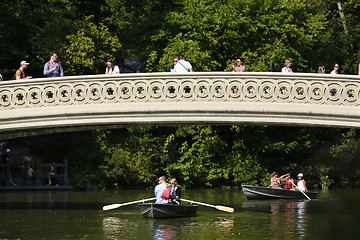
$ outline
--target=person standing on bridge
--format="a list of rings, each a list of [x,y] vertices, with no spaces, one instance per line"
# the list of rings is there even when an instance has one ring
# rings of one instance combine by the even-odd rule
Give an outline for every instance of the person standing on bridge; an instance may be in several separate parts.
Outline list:
[[[174,72],[181,73],[189,72],[193,72],[193,69],[191,64],[187,61],[185,59],[184,55],[180,54],[178,59],[179,59],[178,63],[174,66]]]
[[[359,75],[360,77],[360,60],[357,65],[357,68],[356,75]]]
[[[21,61],[20,66],[20,67],[15,73],[15,74],[12,79],[13,80],[29,79],[33,77],[30,76],[26,76],[24,71],[28,68],[29,63],[28,63],[25,61]]]
[[[169,66],[167,70],[165,71],[168,72],[174,72],[174,69],[179,60],[178,57],[175,57],[174,60],[173,65]]]
[[[237,66],[235,67],[234,63],[232,62],[234,61],[231,61],[231,65],[233,69],[233,72],[246,72],[246,69],[244,65],[243,66],[244,60],[243,58],[238,58],[236,61]]]
[[[335,63],[334,68],[330,74],[333,75],[334,75],[338,74],[339,66],[340,65],[336,64]]]
[[[50,51],[50,59],[44,66],[43,74],[48,77],[62,77],[64,76],[64,72],[60,62],[56,61],[58,56],[56,52],[52,51],[51,53]]]
[[[322,65],[318,67],[318,69],[317,73],[321,74],[325,74],[325,66]]]
[[[118,66],[116,65],[115,64],[113,60],[112,59],[108,59],[110,60],[107,60],[107,65],[106,69],[105,74],[120,74],[120,70]]]
[[[291,67],[292,63],[292,60],[288,59],[286,59],[284,63],[284,67],[282,69],[282,73],[293,73],[293,71]]]

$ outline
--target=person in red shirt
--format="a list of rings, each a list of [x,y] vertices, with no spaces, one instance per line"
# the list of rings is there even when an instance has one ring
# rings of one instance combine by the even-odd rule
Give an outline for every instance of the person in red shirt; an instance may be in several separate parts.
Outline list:
[[[284,189],[289,190],[295,190],[294,187],[294,185],[290,182],[294,182],[292,178],[291,180],[290,173],[288,173],[285,179],[285,184]]]

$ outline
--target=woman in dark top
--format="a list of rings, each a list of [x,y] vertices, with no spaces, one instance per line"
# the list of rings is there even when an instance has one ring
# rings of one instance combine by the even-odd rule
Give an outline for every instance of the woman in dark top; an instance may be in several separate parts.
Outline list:
[[[177,186],[177,181],[174,177],[171,181],[171,183],[175,191],[176,196],[176,200],[180,205],[181,192],[181,188]]]

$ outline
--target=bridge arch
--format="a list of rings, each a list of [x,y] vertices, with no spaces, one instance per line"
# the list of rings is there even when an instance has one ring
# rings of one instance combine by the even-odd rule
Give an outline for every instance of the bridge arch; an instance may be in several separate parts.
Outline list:
[[[46,78],[0,82],[0,139],[46,133],[131,126],[190,124],[252,124],[341,127],[360,128],[360,77],[348,75],[331,75],[298,73],[290,74],[259,72],[236,73],[230,72],[195,72],[181,74],[165,73],[74,76],[55,78]]]

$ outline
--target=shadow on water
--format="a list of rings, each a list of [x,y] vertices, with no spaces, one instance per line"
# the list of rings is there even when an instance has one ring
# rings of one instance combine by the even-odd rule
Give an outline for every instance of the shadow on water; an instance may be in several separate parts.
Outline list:
[[[76,209],[80,210],[89,209],[96,209],[100,210],[101,209],[103,205],[102,203],[80,202],[0,202],[0,209],[53,209]]]

